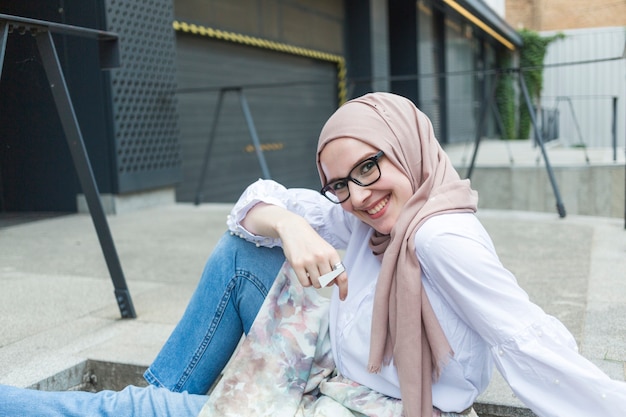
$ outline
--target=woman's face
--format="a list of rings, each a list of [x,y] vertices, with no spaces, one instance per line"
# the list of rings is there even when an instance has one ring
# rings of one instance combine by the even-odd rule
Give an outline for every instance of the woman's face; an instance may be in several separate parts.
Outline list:
[[[362,187],[353,182],[348,181],[350,196],[345,202],[341,203],[343,209],[353,214],[382,234],[389,234],[396,222],[402,209],[413,193],[410,180],[384,155],[378,162],[381,173],[380,179],[369,186]],[[353,168],[362,161],[375,155],[380,150],[360,141],[349,137],[331,141],[325,146],[320,155],[320,164],[328,182],[341,178],[347,177]]]

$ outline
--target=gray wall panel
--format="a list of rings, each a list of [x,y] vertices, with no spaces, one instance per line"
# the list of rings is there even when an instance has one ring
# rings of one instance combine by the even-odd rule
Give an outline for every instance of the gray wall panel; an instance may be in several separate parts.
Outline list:
[[[178,97],[181,135],[180,139],[183,162],[183,180],[177,188],[177,201],[194,201],[203,161],[208,142],[219,94],[218,87],[241,86],[247,100],[272,178],[289,187],[306,187],[319,188],[319,181],[315,165],[315,151],[319,132],[324,122],[337,106],[336,66],[330,63],[207,38],[180,34],[178,38],[178,82],[180,90]],[[233,202],[248,184],[263,176],[250,136],[237,93],[232,91],[225,94],[221,110],[202,195],[202,202]]]
[[[544,63],[544,81],[541,101],[541,105],[549,110],[556,109],[560,111],[559,116],[560,142],[568,146],[579,146],[581,139],[587,147],[611,148],[613,138],[613,98],[617,96],[617,136],[618,146],[623,148],[626,144],[626,126],[623,122],[626,111],[626,60],[613,59],[623,55],[626,42],[626,33],[623,27],[607,27],[580,29],[563,31],[565,38],[549,44]],[[596,63],[581,65],[549,66],[555,64],[582,62],[596,60]],[[541,36],[552,36],[556,32],[544,32]]]

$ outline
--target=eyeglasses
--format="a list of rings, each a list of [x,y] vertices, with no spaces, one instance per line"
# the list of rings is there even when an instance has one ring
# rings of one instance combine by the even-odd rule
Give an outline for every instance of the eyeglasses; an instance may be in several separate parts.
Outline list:
[[[362,187],[368,186],[379,180],[381,176],[380,168],[377,161],[385,154],[380,150],[377,154],[358,163],[350,172],[348,176],[331,182],[325,185],[320,191],[327,199],[336,204],[339,204],[345,201],[350,197],[350,193],[348,184],[350,181]]]

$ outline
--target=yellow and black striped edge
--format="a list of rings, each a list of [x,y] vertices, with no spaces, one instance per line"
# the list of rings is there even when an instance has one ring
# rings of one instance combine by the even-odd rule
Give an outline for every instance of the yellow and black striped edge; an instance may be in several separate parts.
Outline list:
[[[337,70],[337,75],[338,101],[339,105],[343,104],[346,100],[347,95],[346,84],[346,71],[345,60],[342,56],[300,47],[251,36],[221,30],[195,24],[191,24],[175,20],[173,23],[174,30],[181,32],[195,34],[193,35],[204,36],[229,42],[237,43],[290,54],[335,63]]]

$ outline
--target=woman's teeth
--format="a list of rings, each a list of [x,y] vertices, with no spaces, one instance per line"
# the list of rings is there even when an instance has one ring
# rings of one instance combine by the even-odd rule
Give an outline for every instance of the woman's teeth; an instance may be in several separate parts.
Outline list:
[[[380,202],[374,207],[365,211],[371,215],[373,215],[377,213],[385,207],[389,200],[389,197],[386,197],[385,199]]]

